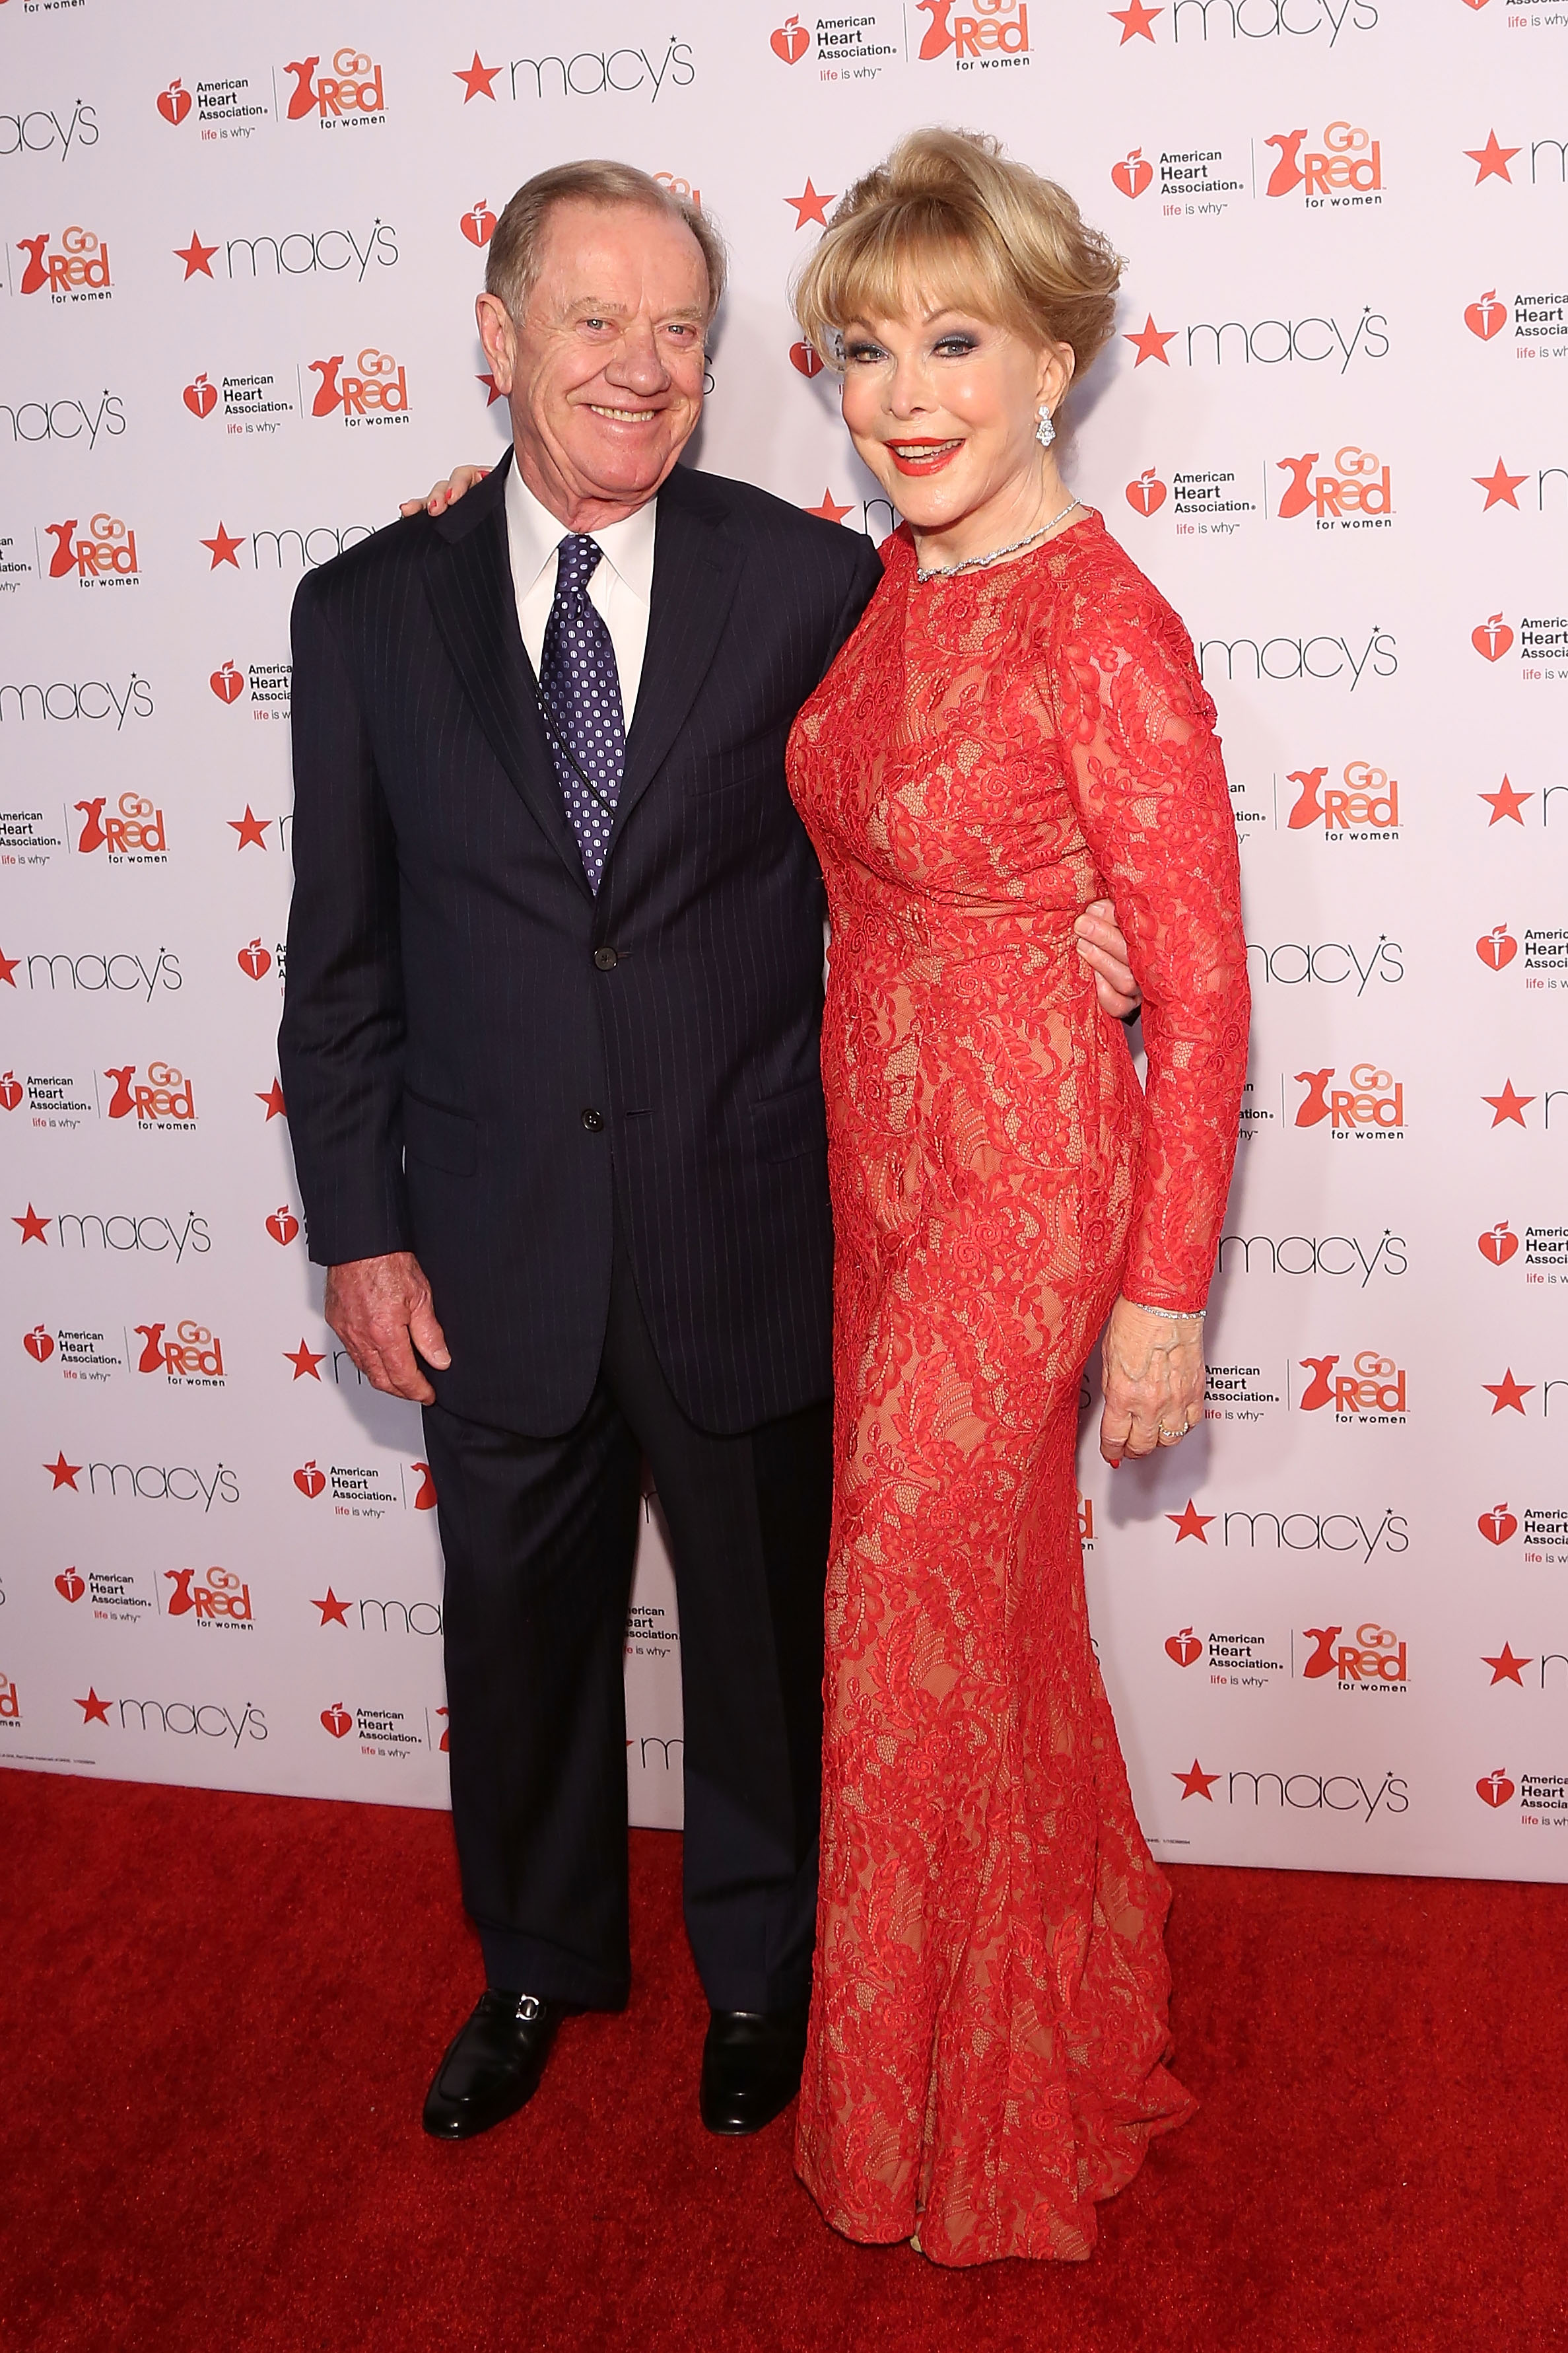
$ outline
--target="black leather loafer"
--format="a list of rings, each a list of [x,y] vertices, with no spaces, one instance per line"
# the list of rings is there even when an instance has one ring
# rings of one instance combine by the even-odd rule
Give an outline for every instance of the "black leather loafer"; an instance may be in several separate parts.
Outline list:
[[[808,2004],[776,2012],[713,2011],[704,2045],[699,2107],[704,2126],[717,2135],[740,2136],[757,2132],[779,2115],[798,2091],[805,2056]]]
[[[476,2137],[522,2108],[537,2088],[561,2020],[570,2012],[567,2005],[507,1991],[488,1989],[447,2052],[427,2094],[422,2116],[426,2132],[453,2141]]]

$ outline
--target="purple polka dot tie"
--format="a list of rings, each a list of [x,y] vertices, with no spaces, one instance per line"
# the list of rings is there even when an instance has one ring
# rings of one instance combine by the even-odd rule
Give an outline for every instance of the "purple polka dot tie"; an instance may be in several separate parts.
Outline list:
[[[542,648],[540,683],[550,723],[547,729],[565,809],[576,838],[586,878],[595,894],[599,886],[625,764],[625,731],[618,671],[609,630],[587,596],[587,586],[602,554],[591,537],[574,533],[560,541],[554,597]]]

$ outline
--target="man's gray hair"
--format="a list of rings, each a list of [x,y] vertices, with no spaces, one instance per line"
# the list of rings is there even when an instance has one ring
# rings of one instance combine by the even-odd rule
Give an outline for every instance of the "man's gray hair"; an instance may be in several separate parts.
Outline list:
[[[574,200],[601,205],[631,205],[680,220],[690,231],[702,251],[709,288],[707,318],[710,322],[720,301],[726,278],[727,258],[723,242],[699,206],[638,168],[611,160],[588,159],[556,166],[534,175],[513,194],[500,216],[490,241],[486,274],[487,290],[500,300],[514,321],[521,321],[538,276],[544,229],[553,206]]]

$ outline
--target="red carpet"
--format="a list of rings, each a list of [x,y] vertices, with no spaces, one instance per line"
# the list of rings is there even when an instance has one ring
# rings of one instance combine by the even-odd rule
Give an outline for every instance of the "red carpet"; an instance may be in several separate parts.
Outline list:
[[[1172,1930],[1180,2071],[1205,2105],[1103,2214],[1101,2246],[1089,2265],[938,2273],[906,2250],[857,2250],[826,2232],[791,2175],[787,2120],[752,2143],[716,2143],[696,2121],[694,2087],[704,2012],[679,1925],[679,1840],[654,1832],[633,1838],[637,1989],[627,2013],[569,2025],[536,2101],[521,2117],[468,2148],[429,2143],[416,2123],[428,2071],[479,1986],[442,1815],[7,1774],[1,1784],[0,2035],[6,2091],[0,2253],[0,2344],[31,2353],[67,2348],[635,2348],[655,2353],[898,2353],[1247,2348],[1252,2353],[1360,2345],[1492,2353],[1567,2345],[1568,1888],[1179,1869]]]

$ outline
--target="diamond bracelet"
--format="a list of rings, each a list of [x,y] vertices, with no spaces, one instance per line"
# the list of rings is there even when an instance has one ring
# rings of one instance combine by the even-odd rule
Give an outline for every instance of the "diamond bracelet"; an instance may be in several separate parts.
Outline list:
[[[1179,1311],[1162,1306],[1152,1306],[1146,1303],[1125,1298],[1123,1303],[1138,1308],[1142,1312],[1162,1315],[1174,1320],[1202,1322],[1206,1314],[1206,1310],[1194,1311]]]

